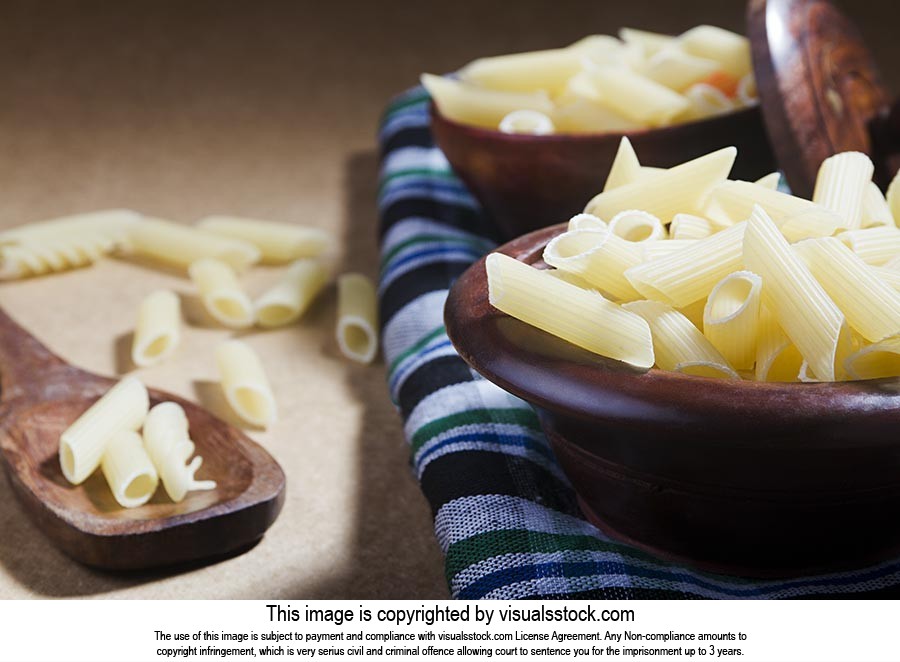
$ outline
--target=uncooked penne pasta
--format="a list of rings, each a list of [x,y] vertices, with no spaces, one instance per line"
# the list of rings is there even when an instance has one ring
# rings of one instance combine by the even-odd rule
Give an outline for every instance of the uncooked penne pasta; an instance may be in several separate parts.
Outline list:
[[[115,434],[106,446],[101,463],[102,472],[117,502],[125,508],[133,508],[143,505],[153,496],[158,484],[158,474],[143,445],[140,434],[132,430],[124,430]]]
[[[205,258],[192,263],[189,268],[189,275],[197,288],[204,306],[211,316],[223,325],[230,328],[246,328],[252,325],[254,320],[253,307],[248,297],[240,287],[234,270],[225,262],[210,258]]]
[[[752,369],[755,363],[759,328],[759,313],[762,285],[762,280],[758,275],[748,271],[739,271],[728,275],[715,286],[707,299],[703,316],[703,333],[712,344],[728,361],[735,369]]]
[[[758,101],[758,91],[756,81],[753,73],[749,72],[740,79],[737,90],[737,97],[744,106],[755,105]]]
[[[568,231],[579,230],[594,230],[601,229],[605,230],[609,227],[606,222],[591,214],[582,213],[574,216],[569,220],[568,227]]]
[[[188,463],[195,450],[195,443],[190,439],[188,420],[182,407],[175,402],[163,402],[153,407],[149,412],[143,427],[143,442],[170,499],[176,503],[182,501],[189,491],[216,489],[216,482],[209,480],[196,480],[196,474],[203,462],[202,457],[198,456]]]
[[[482,88],[455,80],[429,74],[422,74],[421,81],[444,116],[451,120],[487,128],[496,129],[503,118],[511,112],[522,109],[534,110],[551,116],[553,112],[553,105],[545,92],[524,93],[500,91]]]
[[[486,264],[490,304],[502,312],[591,352],[630,364],[641,369],[649,369],[654,363],[653,345],[648,324],[644,319],[607,300],[597,292],[585,290],[542,272],[503,254],[493,253],[487,257]]]
[[[257,299],[254,306],[256,322],[261,326],[269,328],[290,324],[304,314],[311,304],[328,283],[328,269],[321,263],[315,260],[298,260],[289,267],[281,280]]]
[[[755,380],[760,381],[783,382],[798,382],[803,358],[799,351],[781,328],[775,317],[765,305],[761,305],[759,317],[755,372]]]
[[[712,60],[691,55],[677,48],[665,48],[655,53],[641,68],[641,73],[650,79],[675,91],[682,93],[693,85],[707,78],[719,69],[720,65]]]
[[[815,278],[846,317],[848,324],[867,341],[875,342],[900,331],[900,293],[881,279],[871,266],[867,265],[844,244],[836,238],[821,238],[802,241],[794,245],[794,249],[807,265]]]
[[[638,294],[625,277],[624,272],[641,261],[641,250],[639,246],[615,235],[608,229],[579,230],[567,232],[557,236],[548,243],[543,252],[544,261],[549,265],[575,274],[600,289],[619,299],[627,300],[637,298]]]
[[[197,227],[221,235],[247,242],[255,246],[259,250],[262,264],[286,264],[296,259],[318,257],[325,253],[332,245],[331,235],[321,229],[288,223],[224,216],[209,216],[199,221]]]
[[[676,239],[670,239],[670,240],[646,243],[642,245],[642,262],[646,262],[663,257],[668,256],[675,252],[694,244],[696,240]]]
[[[651,242],[666,238],[666,229],[658,218],[647,212],[639,210],[627,210],[618,213],[610,220],[608,228],[611,233],[627,241],[634,243]]]
[[[729,274],[742,268],[742,246],[746,222],[726,229],[707,238],[694,241],[691,245],[665,256],[648,261],[627,270],[625,276],[635,289],[647,298],[662,301],[680,309],[709,295],[716,283]]]
[[[516,134],[539,135],[549,135],[555,133],[555,127],[551,118],[544,114],[533,110],[516,110],[505,116],[499,123],[499,130],[504,133]]]
[[[180,341],[181,317],[180,298],[169,290],[158,290],[147,296],[140,304],[132,345],[132,362],[139,367],[146,367],[162,362],[173,354]]]
[[[885,196],[892,216],[896,222],[900,221],[900,170],[894,176],[887,189]]]
[[[252,425],[263,428],[268,427],[277,420],[276,402],[260,359],[250,346],[239,340],[228,340],[217,346],[215,353],[223,390],[227,401],[237,415],[244,421]]]
[[[571,47],[480,58],[475,60],[461,69],[458,74],[462,81],[485,88],[509,92],[526,93],[543,90],[552,94],[558,93],[564,89],[567,81],[581,69],[582,55],[578,48]]]
[[[869,182],[864,193],[862,207],[862,227],[865,228],[877,226],[884,226],[895,227],[895,221],[884,195],[874,182]]]
[[[861,227],[863,200],[874,171],[874,165],[868,156],[859,152],[842,152],[825,159],[819,167],[813,198],[814,202],[840,215],[845,220],[845,229],[855,229]]]
[[[740,79],[752,71],[750,43],[747,38],[724,29],[707,25],[702,25],[691,29],[681,35],[678,39],[679,44],[684,51],[692,55],[714,60],[720,64],[721,68],[736,79]]]
[[[650,126],[661,126],[666,124],[689,108],[689,102],[685,97],[662,85],[623,67],[611,66],[601,66],[595,68],[591,73],[593,81],[605,104],[625,118]]]
[[[338,280],[337,324],[336,335],[339,348],[346,357],[361,363],[371,363],[377,352],[378,341],[377,300],[375,288],[370,279],[359,273],[343,274]]]
[[[251,243],[198,228],[183,225],[158,219],[144,218],[130,227],[129,242],[134,253],[161,263],[186,269],[191,263],[204,258],[214,258],[225,262],[235,269],[241,271],[258,262],[260,258],[260,251]]]
[[[888,226],[880,226],[864,229],[847,231],[841,233],[836,237],[844,243],[865,262],[869,264],[879,266],[900,255],[900,228]]]
[[[646,56],[652,56],[661,50],[674,46],[676,42],[676,38],[672,36],[631,28],[621,28],[618,33],[620,38],[626,43],[639,45]]]
[[[557,278],[582,289],[588,290],[599,291],[596,287],[580,277],[570,272],[558,269],[548,269],[544,272],[551,277]],[[604,297],[609,298],[605,293],[599,292],[604,295]]]
[[[641,172],[641,165],[629,139],[623,136],[619,144],[616,155],[610,168],[603,191],[608,191],[639,180]]]
[[[900,290],[900,270],[888,268],[883,266],[879,267],[869,265],[878,277],[880,279],[895,289]]]
[[[656,365],[661,369],[674,371],[697,376],[736,379],[741,379],[727,361],[691,322],[687,317],[665,304],[657,301],[644,300],[623,304],[622,308],[643,318],[649,325],[652,337]]]
[[[73,484],[80,484],[100,465],[101,459],[112,437],[124,431],[134,431],[140,429],[149,409],[149,395],[144,385],[136,377],[126,377],[115,385],[86,411],[68,428],[61,434],[59,453],[61,469],[66,479]]]
[[[850,350],[852,336],[843,314],[815,278],[801,258],[795,254],[772,220],[761,207],[756,206],[749,219],[743,245],[743,259],[745,267],[763,278],[762,301],[771,311],[782,328],[798,349],[817,378],[827,381],[837,381],[844,377],[843,362]]]
[[[684,307],[675,310],[684,315],[697,329],[702,330],[703,326],[703,317],[706,303],[706,299],[700,299],[695,302]]]
[[[704,83],[695,83],[683,93],[689,104],[681,117],[684,121],[701,119],[729,112],[736,108],[736,103],[717,87]]]
[[[761,186],[770,190],[777,190],[781,179],[781,176],[779,172],[773,172],[762,177],[754,182],[757,186]]]
[[[624,118],[605,106],[601,105],[597,102],[586,99],[577,99],[573,101],[562,103],[555,109],[551,117],[557,133],[606,133],[623,132],[640,128],[640,124]]]
[[[672,239],[677,240],[703,239],[713,234],[713,224],[705,218],[689,214],[676,214],[673,218],[669,228],[669,233]]]
[[[733,165],[736,155],[735,147],[727,147],[660,172],[651,178],[644,178],[599,194],[589,201],[584,211],[605,219],[611,218],[617,213],[630,209],[641,209],[654,215],[664,223],[669,223],[676,213],[692,213],[699,214],[709,191],[725,180]]]
[[[870,379],[900,376],[900,334],[896,334],[879,342],[863,347],[846,358],[846,366],[848,373],[853,379]]]

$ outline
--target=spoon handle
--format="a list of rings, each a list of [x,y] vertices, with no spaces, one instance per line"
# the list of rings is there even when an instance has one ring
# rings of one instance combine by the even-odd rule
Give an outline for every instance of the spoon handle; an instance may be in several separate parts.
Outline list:
[[[11,318],[0,307],[0,400],[9,400],[48,381],[53,368],[68,367],[64,361],[54,354]]]

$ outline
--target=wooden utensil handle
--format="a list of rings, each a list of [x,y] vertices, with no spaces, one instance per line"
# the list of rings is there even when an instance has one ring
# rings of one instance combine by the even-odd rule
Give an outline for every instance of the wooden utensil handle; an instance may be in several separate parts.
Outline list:
[[[0,400],[7,401],[45,382],[57,369],[69,369],[66,364],[11,318],[0,307]]]
[[[884,191],[900,168],[900,98],[892,104],[889,110],[875,118],[870,125],[870,131],[873,154],[873,160],[876,166],[876,181]]]

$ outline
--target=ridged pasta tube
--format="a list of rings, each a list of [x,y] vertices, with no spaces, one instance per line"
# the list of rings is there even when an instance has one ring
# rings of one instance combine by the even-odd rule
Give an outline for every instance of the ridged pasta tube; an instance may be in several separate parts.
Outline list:
[[[556,237],[546,245],[543,255],[545,262],[553,267],[573,273],[600,289],[617,298],[626,300],[636,298],[637,292],[624,276],[625,270],[641,262],[641,247],[615,235],[608,229],[599,228],[595,230],[577,230],[564,233]]]
[[[102,471],[117,502],[125,508],[133,508],[143,505],[153,496],[158,484],[158,475],[154,466],[142,443],[141,435],[132,430],[119,431],[112,437],[107,445],[102,458]]]
[[[225,326],[231,328],[245,328],[251,326],[254,320],[253,306],[248,297],[240,287],[235,272],[227,263],[216,259],[205,258],[192,263],[189,268],[190,276],[197,288],[204,306],[211,316]]]
[[[239,340],[230,340],[222,343],[216,348],[216,360],[221,378],[222,387],[227,401],[237,415],[246,422],[262,428],[268,427],[277,420],[276,402],[260,359],[250,346]]]
[[[204,230],[252,244],[259,250],[262,264],[285,264],[298,259],[319,257],[331,247],[332,239],[328,233],[320,229],[296,224],[226,216],[210,216],[199,220],[197,227]]]
[[[738,271],[727,276],[714,287],[707,300],[703,315],[703,333],[733,367],[740,370],[753,368],[755,362],[759,327],[759,314],[762,280],[758,275],[748,271]]]
[[[874,171],[874,165],[868,156],[859,152],[841,152],[825,159],[819,167],[813,198],[814,202],[840,215],[845,220],[847,229],[855,229],[861,226],[864,198]]]
[[[256,320],[260,326],[269,328],[290,324],[302,316],[328,282],[328,269],[321,263],[315,260],[307,259],[296,261],[289,267],[281,280],[258,298],[254,305]]]
[[[174,353],[180,341],[181,313],[180,298],[169,290],[158,290],[147,296],[140,305],[132,345],[132,362],[139,367],[146,367],[163,361]]]
[[[377,299],[375,287],[369,279],[361,274],[351,273],[342,275],[338,280],[337,326],[336,335],[339,348],[346,357],[362,363],[371,363],[376,354],[378,345],[377,324]]]
[[[197,480],[195,476],[202,463],[202,457],[198,456],[188,463],[196,448],[189,435],[189,424],[183,408],[175,402],[164,402],[153,407],[148,414],[143,427],[143,440],[147,451],[156,468],[165,489],[172,501],[181,502],[189,491],[215,489],[216,482],[208,480]]]
[[[260,251],[251,243],[198,228],[146,217],[130,227],[129,241],[134,254],[177,267],[186,268],[194,262],[204,258],[214,258],[225,262],[238,271],[242,271],[260,260]]]

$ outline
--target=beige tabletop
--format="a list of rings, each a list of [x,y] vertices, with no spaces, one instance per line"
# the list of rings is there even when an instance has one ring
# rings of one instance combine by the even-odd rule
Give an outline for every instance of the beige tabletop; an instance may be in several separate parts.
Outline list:
[[[0,3],[0,227],[92,209],[124,207],[185,222],[216,212],[311,224],[330,230],[341,242],[336,268],[376,274],[375,128],[386,98],[415,82],[419,71],[448,71],[477,55],[566,44],[589,32],[610,31],[623,24],[676,32],[702,21],[740,29],[743,3],[695,0],[679,2],[452,2],[454,3],[143,1]],[[289,482],[284,512],[259,545],[239,557],[198,568],[133,575],[112,575],[82,567],[54,549],[19,508],[5,479],[0,482],[0,598],[51,597],[198,598],[446,598],[441,556],[432,532],[431,513],[410,471],[400,420],[388,399],[383,364],[359,367],[341,360],[333,340],[334,302],[330,291],[297,327],[245,336],[266,363],[281,409],[281,420],[267,433],[250,433],[281,462]],[[124,374],[136,305],[141,296],[161,286],[189,295],[190,284],[181,278],[111,258],[90,269],[0,286],[0,305],[66,360],[102,374]],[[218,390],[210,347],[230,333],[205,323],[198,311],[187,309],[190,324],[176,359],[138,373],[147,383],[194,399],[231,421]],[[867,2],[854,9],[883,62],[895,52],[893,22],[877,20],[896,12],[889,2]],[[249,291],[258,293],[276,274],[261,268],[245,278]]]

